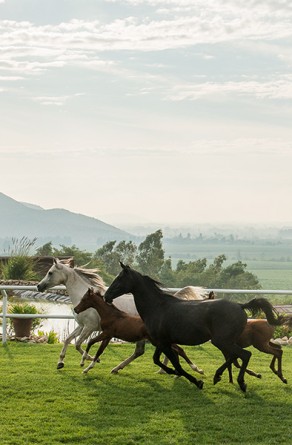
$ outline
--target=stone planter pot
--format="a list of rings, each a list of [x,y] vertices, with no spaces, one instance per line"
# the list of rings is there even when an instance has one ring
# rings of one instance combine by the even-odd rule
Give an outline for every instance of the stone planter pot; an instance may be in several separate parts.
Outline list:
[[[13,328],[14,328],[15,336],[20,338],[25,337],[30,337],[32,329],[33,319],[31,318],[12,318]]]

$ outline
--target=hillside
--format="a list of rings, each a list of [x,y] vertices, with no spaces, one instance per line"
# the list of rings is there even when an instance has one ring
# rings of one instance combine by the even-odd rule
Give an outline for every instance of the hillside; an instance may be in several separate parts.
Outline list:
[[[3,250],[12,237],[19,238],[25,236],[31,239],[37,237],[37,246],[39,246],[51,241],[56,247],[60,244],[71,245],[75,244],[81,249],[93,251],[106,242],[112,240],[125,240],[134,239],[135,237],[127,232],[105,223],[97,219],[68,211],[63,209],[52,209],[46,210],[38,206],[25,203],[21,203],[0,192],[0,250],[3,254]]]

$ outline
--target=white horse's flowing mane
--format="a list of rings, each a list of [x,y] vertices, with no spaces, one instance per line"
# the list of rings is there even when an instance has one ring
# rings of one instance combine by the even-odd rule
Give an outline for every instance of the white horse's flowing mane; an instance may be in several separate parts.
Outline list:
[[[97,274],[98,269],[87,269],[79,267],[74,267],[74,269],[78,275],[79,275],[84,279],[90,284],[94,286],[105,288],[106,287],[104,282],[102,278]]]
[[[91,286],[102,288],[104,291],[106,288],[105,284],[102,278],[98,274],[99,270],[97,269],[86,269],[88,268],[74,266],[73,270]],[[60,262],[65,265],[70,267],[70,258],[69,260],[65,259],[60,260]]]

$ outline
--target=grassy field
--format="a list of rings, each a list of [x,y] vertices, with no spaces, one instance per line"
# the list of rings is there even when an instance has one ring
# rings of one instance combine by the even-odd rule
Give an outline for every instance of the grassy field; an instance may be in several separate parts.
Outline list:
[[[237,384],[230,385],[226,374],[215,387],[212,382],[214,371],[222,362],[221,353],[209,343],[202,346],[186,349],[195,362],[205,370],[203,390],[199,390],[183,378],[177,379],[171,376],[157,374],[152,359],[153,347],[148,344],[145,356],[137,360],[117,375],[110,375],[111,368],[133,352],[133,344],[111,344],[102,357],[102,362],[95,367],[89,375],[83,375],[79,366],[80,357],[71,344],[69,348],[64,369],[57,371],[56,365],[61,345],[40,345],[9,342],[7,346],[0,346],[1,410],[0,443],[6,445],[48,444],[125,445],[137,444],[148,445],[231,444],[278,444],[289,444],[291,439],[292,379],[292,347],[284,347],[283,371],[289,385],[283,384],[269,369],[270,357],[253,349],[250,367],[263,374],[261,380],[246,376],[248,386],[246,395],[240,391]]]

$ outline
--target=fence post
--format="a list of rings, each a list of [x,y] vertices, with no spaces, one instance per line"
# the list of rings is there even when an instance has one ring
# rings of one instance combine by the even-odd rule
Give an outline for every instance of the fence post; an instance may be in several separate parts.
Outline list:
[[[7,338],[7,316],[6,318],[7,310],[7,295],[6,290],[3,290],[2,288],[1,292],[3,296],[3,303],[2,310],[3,314],[2,323],[2,343],[5,344],[6,344]]]

